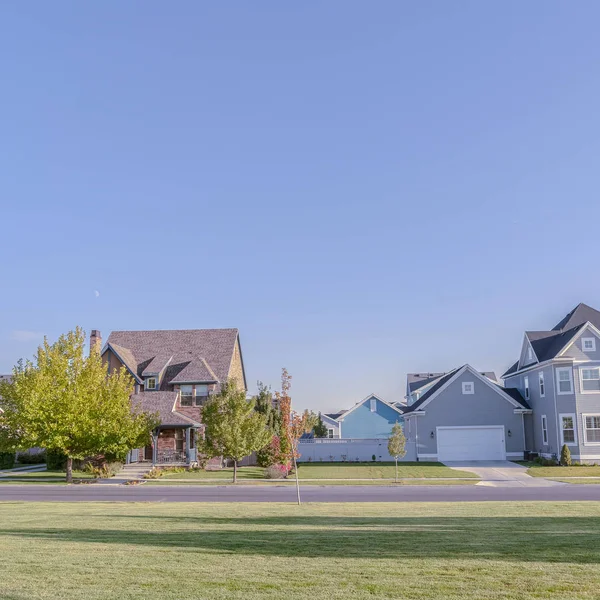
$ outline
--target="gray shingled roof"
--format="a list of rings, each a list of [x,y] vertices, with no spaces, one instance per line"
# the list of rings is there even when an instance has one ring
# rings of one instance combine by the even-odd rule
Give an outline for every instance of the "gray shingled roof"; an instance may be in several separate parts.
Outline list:
[[[205,370],[215,375],[208,380],[222,382],[227,379],[238,333],[238,329],[208,329],[204,330],[168,330],[146,331],[115,331],[110,334],[107,342],[125,362],[127,367],[141,379],[156,357],[173,356],[163,378],[163,386],[177,378],[186,368],[190,367],[190,373],[197,369],[199,373]]]
[[[214,373],[203,358],[198,360],[194,360],[187,364],[170,382],[171,383],[201,382],[206,383],[218,382],[218,379]]]
[[[407,414],[415,411],[436,392],[444,385],[459,371],[464,367],[464,365],[451,371],[438,380],[429,390],[427,390],[420,399],[408,407],[403,413]],[[489,375],[493,375],[494,377],[492,384],[509,395],[525,408],[528,409],[530,408],[521,395],[518,390],[508,389],[503,387],[496,383],[494,372],[488,372],[486,373],[480,373],[490,379]]]
[[[338,419],[344,414],[348,411],[347,410],[343,410],[336,413],[323,413],[324,415],[325,416],[333,420],[337,420]]]
[[[150,413],[158,413],[159,418],[162,426],[190,426],[194,424],[200,424],[195,421],[182,415],[174,410],[175,403],[179,392],[165,392],[155,391],[153,392],[142,392],[131,396],[132,406],[139,407],[142,411]]]
[[[145,367],[141,375],[144,377],[155,375],[158,375],[169,364],[173,357],[171,353],[167,352],[165,353],[161,352],[154,357]]]
[[[443,371],[442,373],[411,373],[407,374],[407,383],[410,394],[433,382],[437,379],[446,375]],[[495,382],[498,380],[495,372],[481,372],[481,374]]]
[[[539,362],[543,362],[555,358],[558,354],[577,334],[588,321],[600,330],[600,312],[587,305],[580,303],[557,324],[552,330],[546,331],[527,331],[526,335],[529,340]],[[504,378],[518,371],[519,360],[501,376]]]

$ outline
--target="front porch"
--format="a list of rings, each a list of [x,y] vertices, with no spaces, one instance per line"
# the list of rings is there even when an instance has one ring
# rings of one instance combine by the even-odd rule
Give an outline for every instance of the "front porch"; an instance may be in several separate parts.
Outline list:
[[[143,462],[150,463],[154,466],[191,466],[197,462],[196,434],[197,429],[190,425],[186,426],[160,426],[153,432],[151,444],[142,449],[135,449],[129,452],[127,459],[127,463]]]

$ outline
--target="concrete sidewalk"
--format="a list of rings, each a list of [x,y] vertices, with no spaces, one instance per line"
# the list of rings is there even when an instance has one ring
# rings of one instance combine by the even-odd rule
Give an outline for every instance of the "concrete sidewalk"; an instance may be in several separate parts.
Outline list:
[[[532,477],[527,474],[527,467],[508,461],[471,461],[467,462],[448,462],[443,464],[455,469],[474,473],[479,476],[481,480],[476,486],[501,487],[556,487],[568,485],[564,483],[537,477]]]

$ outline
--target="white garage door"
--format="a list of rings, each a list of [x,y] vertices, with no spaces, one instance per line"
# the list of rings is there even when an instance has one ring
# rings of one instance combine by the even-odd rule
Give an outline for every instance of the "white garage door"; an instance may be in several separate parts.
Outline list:
[[[491,427],[437,427],[438,459],[440,461],[506,460],[504,426],[495,426]]]

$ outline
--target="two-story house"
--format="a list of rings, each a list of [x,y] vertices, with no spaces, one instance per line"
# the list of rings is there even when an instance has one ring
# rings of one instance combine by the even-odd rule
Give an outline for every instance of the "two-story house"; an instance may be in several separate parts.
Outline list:
[[[202,407],[211,394],[219,390],[221,383],[233,379],[242,390],[247,388],[238,329],[205,329],[198,330],[118,331],[113,331],[101,351],[102,358],[109,371],[125,367],[133,379],[135,387],[131,404],[151,413],[158,413],[161,423],[153,433],[151,442],[147,447],[130,452],[129,462],[150,461],[154,464],[189,464],[196,461],[195,435],[202,430],[201,414]],[[93,347],[101,347],[100,331],[92,330],[89,343]]]
[[[549,331],[525,331],[519,358],[503,375],[506,387],[517,389],[532,408],[532,414],[525,416],[527,449],[549,458],[559,455],[563,444],[570,448],[572,459],[581,462],[600,462],[600,312],[584,304],[580,304]]]

